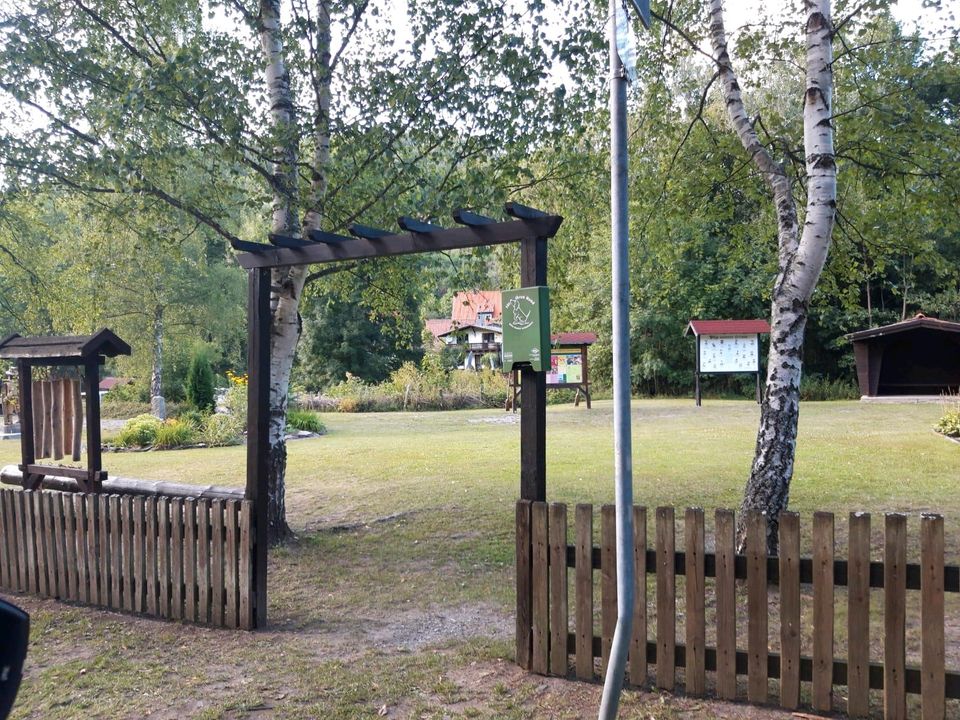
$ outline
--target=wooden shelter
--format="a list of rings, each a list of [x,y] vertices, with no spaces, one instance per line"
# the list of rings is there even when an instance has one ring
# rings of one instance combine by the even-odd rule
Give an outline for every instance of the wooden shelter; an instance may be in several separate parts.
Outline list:
[[[563,218],[515,203],[507,203],[503,211],[513,219],[501,221],[464,210],[455,211],[453,220],[462,227],[448,228],[406,217],[399,217],[400,233],[355,224],[348,227],[349,236],[314,230],[308,231],[306,238],[270,234],[271,245],[234,240],[238,263],[248,271],[248,375],[247,476],[245,497],[254,506],[254,539],[253,588],[254,626],[263,627],[266,623],[267,553],[268,535],[270,342],[271,324],[270,297],[271,270],[275,268],[431,252],[518,242],[520,246],[520,278],[522,286],[541,286],[547,283],[547,240],[557,234]],[[526,500],[545,500],[546,464],[546,374],[525,367],[521,372],[521,458],[520,497]],[[529,578],[518,580],[518,611],[522,614],[529,605]]]
[[[867,397],[917,395],[935,395],[960,392],[960,323],[941,320],[919,314],[912,319],[876,328],[859,331],[844,336],[853,343],[857,374],[861,394]]]
[[[22,337],[15,333],[0,341],[0,358],[15,360],[18,368],[21,430],[21,470],[25,489],[37,489],[46,474],[74,478],[84,492],[98,491],[107,474],[102,470],[101,453],[99,385],[99,367],[107,357],[131,354],[130,346],[107,328],[88,336]],[[48,429],[41,435],[52,440],[56,418],[60,418],[59,442],[61,456],[66,435],[63,431],[70,412],[64,412],[70,404],[76,414],[80,408],[79,392],[54,391],[45,384],[42,399],[34,397],[34,390],[39,386],[33,382],[32,371],[35,366],[74,366],[83,368],[86,395],[87,467],[82,468],[37,464],[35,424],[39,418]],[[71,456],[79,458],[80,416],[72,425]],[[47,412],[37,413],[34,406],[41,402]],[[41,456],[51,454],[40,448]]]

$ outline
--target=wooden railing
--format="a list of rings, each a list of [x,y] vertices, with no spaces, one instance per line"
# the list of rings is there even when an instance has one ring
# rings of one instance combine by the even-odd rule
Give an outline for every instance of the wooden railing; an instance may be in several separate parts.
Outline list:
[[[2,489],[0,493],[0,588],[114,609],[231,628],[252,628],[254,615],[252,585],[253,536],[251,505],[249,501],[70,493],[43,490],[21,491]]]
[[[647,547],[647,512],[635,506],[633,556],[636,581],[628,683],[646,685],[649,664],[655,665],[654,685],[671,691],[676,685],[676,668],[683,668],[686,693],[705,695],[710,671],[716,695],[726,700],[738,698],[737,676],[746,676],[746,700],[756,703],[768,702],[768,678],[779,680],[779,705],[793,710],[801,703],[801,685],[808,683],[808,701],[816,711],[845,710],[850,716],[866,716],[870,709],[870,690],[882,690],[884,715],[888,718],[907,718],[907,695],[916,694],[924,720],[945,717],[947,701],[960,698],[960,675],[945,668],[945,593],[960,593],[960,567],[944,565],[943,519],[929,514],[920,519],[920,564],[907,563],[907,523],[904,514],[887,514],[884,518],[884,562],[870,560],[870,515],[850,514],[847,558],[836,558],[833,514],[815,513],[812,528],[813,557],[800,557],[800,516],[788,512],[780,517],[780,557],[766,557],[766,518],[747,515],[747,553],[735,555],[735,520],[733,511],[716,510],[712,552],[706,552],[704,512],[696,507],[684,513],[684,549],[677,551],[674,508],[656,509],[654,545]],[[593,506],[576,505],[572,546],[568,544],[566,505],[521,501],[516,506],[517,548],[517,662],[536,673],[566,676],[572,670],[578,679],[594,680],[595,658],[600,657],[600,675],[605,672],[617,615],[615,516],[613,505],[601,508],[600,547],[593,547]],[[919,592],[920,667],[906,664],[907,591]],[[883,662],[870,662],[871,587],[883,589]],[[835,658],[835,587],[846,587],[846,658]],[[677,643],[677,576],[683,577],[685,643]],[[648,639],[648,575],[654,575],[655,640]],[[594,570],[600,571],[600,635],[594,635]],[[713,647],[707,647],[707,577],[711,582]],[[810,628],[801,627],[805,586],[812,586]],[[574,568],[573,628],[569,632],[568,568]],[[779,621],[779,645],[771,652],[768,625],[771,617]],[[747,627],[745,649],[737,643],[738,614]],[[746,581],[746,608],[737,602],[737,581]],[[847,686],[847,702],[838,704],[833,686]],[[808,633],[811,656],[801,655],[804,633]],[[780,607],[771,612],[770,597]]]

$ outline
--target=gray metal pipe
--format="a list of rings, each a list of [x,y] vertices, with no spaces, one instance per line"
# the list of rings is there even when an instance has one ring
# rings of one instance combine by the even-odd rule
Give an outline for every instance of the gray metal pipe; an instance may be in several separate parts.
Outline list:
[[[628,254],[627,147],[626,99],[627,79],[617,51],[616,13],[618,0],[609,0],[610,24],[609,44],[611,143],[612,302],[615,480],[617,588],[618,617],[610,653],[599,712],[599,720],[613,720],[617,714],[624,678],[631,632],[634,591],[634,580],[632,548],[633,525],[632,452],[630,405],[631,395],[629,317],[630,292]]]

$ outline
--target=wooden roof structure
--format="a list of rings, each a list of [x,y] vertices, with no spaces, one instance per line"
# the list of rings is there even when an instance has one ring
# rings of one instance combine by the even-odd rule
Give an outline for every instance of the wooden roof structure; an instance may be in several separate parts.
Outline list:
[[[932,395],[957,392],[960,388],[960,323],[931,318],[919,314],[909,320],[851,333],[844,336],[853,343],[859,389],[863,396]]]
[[[91,335],[77,336],[45,336],[23,337],[15,333],[0,340],[0,358],[5,359],[28,360],[33,364],[79,364],[91,357],[112,357],[131,354],[131,347],[110,330],[104,328]]]
[[[696,336],[705,335],[737,335],[760,334],[769,334],[771,329],[768,321],[761,319],[751,320],[690,320],[684,334],[691,332]]]

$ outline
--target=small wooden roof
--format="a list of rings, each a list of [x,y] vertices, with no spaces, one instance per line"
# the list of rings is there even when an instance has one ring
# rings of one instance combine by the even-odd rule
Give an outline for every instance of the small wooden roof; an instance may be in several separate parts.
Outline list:
[[[551,341],[554,346],[581,345],[591,345],[597,341],[597,334],[589,332],[562,332],[551,335]]]
[[[770,334],[770,324],[766,320],[758,319],[752,320],[690,320],[688,325],[684,332],[685,335],[692,331],[695,336],[706,335],[735,335],[758,334]]]
[[[109,329],[104,328],[91,335],[81,336],[51,336],[23,337],[17,334],[10,335],[0,341],[0,358],[33,360],[84,359],[95,356],[106,356],[131,355],[131,347]]]
[[[941,320],[927,317],[922,314],[918,314],[912,319],[875,328],[859,331],[845,335],[846,339],[856,342],[922,328],[950,332],[960,333],[960,323]]]

